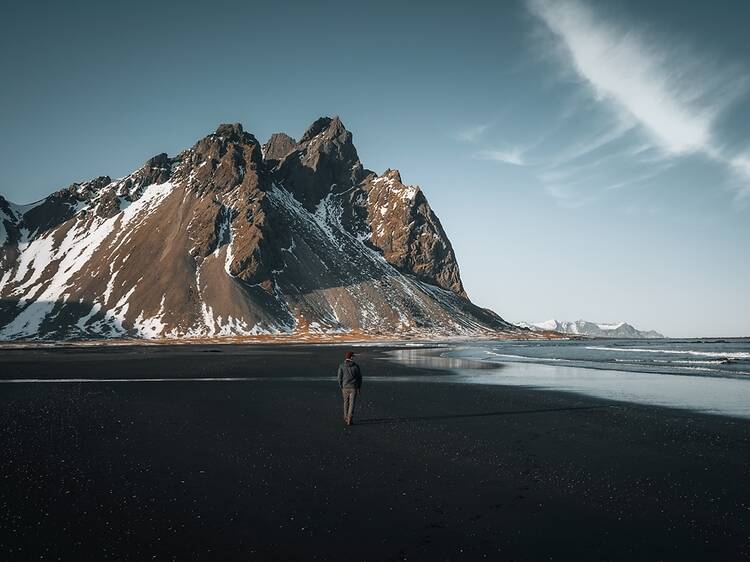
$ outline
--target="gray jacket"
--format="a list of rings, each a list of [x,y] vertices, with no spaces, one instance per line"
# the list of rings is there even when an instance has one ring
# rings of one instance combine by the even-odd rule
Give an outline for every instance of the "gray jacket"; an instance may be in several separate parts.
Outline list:
[[[362,375],[359,366],[352,360],[348,359],[338,367],[338,378],[339,386],[343,389],[357,389],[361,388],[362,382]]]

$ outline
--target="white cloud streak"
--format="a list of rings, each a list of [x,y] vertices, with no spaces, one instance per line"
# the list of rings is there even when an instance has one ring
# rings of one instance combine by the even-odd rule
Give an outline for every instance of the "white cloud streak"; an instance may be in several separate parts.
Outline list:
[[[715,119],[737,96],[746,91],[748,82],[746,74],[692,55],[683,48],[666,46],[631,30],[619,28],[598,18],[587,5],[577,0],[527,0],[529,11],[541,21],[556,39],[562,57],[581,79],[591,87],[598,101],[607,103],[622,119],[623,123],[634,121],[645,129],[659,148],[668,156],[699,154],[724,165],[744,188],[738,188],[738,196],[750,193],[750,159],[745,155],[732,155],[720,149],[712,129]]]
[[[490,160],[518,166],[522,166],[526,165],[523,154],[524,150],[520,148],[513,148],[508,150],[483,150],[478,152],[473,156],[477,159],[482,160]]]
[[[479,139],[489,127],[489,124],[480,124],[465,129],[460,131],[455,135],[456,139],[462,142],[469,143],[476,143]]]
[[[555,166],[573,161],[590,154],[621,138],[633,129],[634,124],[631,119],[626,121],[621,119],[616,123],[608,127],[607,129],[584,140],[576,143],[561,152],[550,165]]]
[[[670,61],[664,50],[658,50],[634,33],[621,31],[603,22],[596,20],[592,12],[583,4],[574,0],[531,0],[529,4],[533,13],[558,37],[567,52],[570,62],[579,76],[586,80],[594,89],[598,99],[610,101],[643,124],[670,153],[684,153],[703,149],[710,144],[710,126],[716,108],[692,108],[690,101],[703,95],[692,89],[686,90],[680,87],[678,75],[691,74],[690,69],[670,69],[670,65],[680,61]]]
[[[582,207],[594,199],[591,195],[581,194],[578,190],[572,189],[568,186],[556,183],[553,183],[544,185],[545,192],[555,200],[561,207],[569,209],[576,209]]]
[[[750,152],[733,157],[729,162],[736,179],[735,188],[737,192],[737,199],[746,201],[750,196]]]

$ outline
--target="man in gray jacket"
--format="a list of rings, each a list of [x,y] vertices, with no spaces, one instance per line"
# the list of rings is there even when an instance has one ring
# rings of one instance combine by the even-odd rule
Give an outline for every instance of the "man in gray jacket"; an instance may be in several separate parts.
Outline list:
[[[362,376],[358,364],[353,361],[354,352],[348,351],[345,355],[345,360],[338,368],[338,381],[342,392],[343,400],[344,421],[347,426],[353,425],[353,416],[355,407],[355,403],[362,384]]]

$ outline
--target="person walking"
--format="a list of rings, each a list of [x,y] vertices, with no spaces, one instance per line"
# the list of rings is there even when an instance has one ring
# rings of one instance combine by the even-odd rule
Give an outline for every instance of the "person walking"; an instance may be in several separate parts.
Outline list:
[[[353,425],[353,418],[356,400],[361,388],[362,382],[362,377],[360,367],[353,359],[355,353],[348,351],[345,355],[345,360],[338,368],[338,382],[342,392],[343,400],[344,423],[348,426]]]

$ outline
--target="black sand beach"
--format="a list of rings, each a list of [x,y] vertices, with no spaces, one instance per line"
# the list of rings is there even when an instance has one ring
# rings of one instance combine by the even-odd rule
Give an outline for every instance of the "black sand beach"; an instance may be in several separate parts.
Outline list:
[[[2,560],[483,560],[744,560],[750,558],[750,421],[592,399],[584,396],[512,387],[419,382],[419,374],[440,374],[383,361],[384,348],[364,347],[356,351],[366,377],[355,426],[344,428],[334,374],[345,347],[202,346],[0,350],[1,379],[204,377],[260,377],[251,381],[194,382],[0,383],[0,549]],[[418,375],[412,382],[366,379],[375,376]]]

